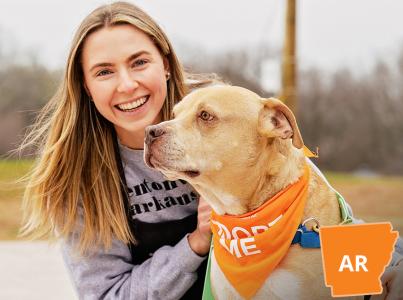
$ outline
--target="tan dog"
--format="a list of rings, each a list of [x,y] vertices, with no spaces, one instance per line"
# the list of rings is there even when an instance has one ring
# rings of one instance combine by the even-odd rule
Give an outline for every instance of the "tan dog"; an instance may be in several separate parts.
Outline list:
[[[295,182],[302,174],[306,159],[302,150],[303,142],[292,112],[281,102],[275,99],[264,99],[250,91],[239,87],[223,86],[214,86],[197,90],[184,98],[174,109],[174,119],[146,129],[145,161],[148,165],[159,170],[170,179],[185,179],[207,200],[217,214],[240,215],[258,208],[268,199],[290,184]],[[284,258],[255,295],[253,299],[330,299],[330,289],[325,286],[321,260],[320,249],[312,249],[302,248],[298,245],[292,245]],[[340,210],[335,194],[321,178],[311,169],[308,191],[308,197],[301,221],[314,216],[321,225],[335,225],[341,222]],[[216,299],[238,299],[242,298],[225,277],[213,255],[211,263],[212,291]],[[314,223],[309,221],[306,228],[311,229]]]

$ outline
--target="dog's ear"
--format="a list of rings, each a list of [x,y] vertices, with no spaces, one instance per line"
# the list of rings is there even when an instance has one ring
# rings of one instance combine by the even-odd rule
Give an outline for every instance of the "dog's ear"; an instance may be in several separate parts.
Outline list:
[[[277,99],[273,98],[266,99],[261,99],[263,106],[259,114],[258,125],[258,129],[260,134],[270,137],[279,137],[285,139],[292,138],[292,142],[295,147],[300,149],[304,146],[303,141],[293,113],[284,103]]]

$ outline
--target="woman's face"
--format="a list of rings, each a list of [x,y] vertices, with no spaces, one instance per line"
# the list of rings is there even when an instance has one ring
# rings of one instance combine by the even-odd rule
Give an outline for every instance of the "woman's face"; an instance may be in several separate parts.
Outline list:
[[[107,120],[114,124],[118,136],[123,144],[133,148],[142,148],[144,136],[144,128],[151,124],[155,124],[161,121],[161,111],[167,92],[166,76],[168,71],[165,61],[155,45],[147,35],[132,25],[126,24],[102,28],[89,35],[84,43],[81,59],[85,82],[85,86],[97,109]]]

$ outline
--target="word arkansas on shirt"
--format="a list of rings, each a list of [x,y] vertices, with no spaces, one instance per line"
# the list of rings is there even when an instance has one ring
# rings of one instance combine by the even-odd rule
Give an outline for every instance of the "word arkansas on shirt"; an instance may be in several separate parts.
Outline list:
[[[160,182],[144,180],[139,184],[127,187],[130,198],[141,199],[142,204],[137,202],[130,205],[130,212],[132,216],[154,211],[160,211],[174,206],[181,205],[181,206],[190,204],[192,202],[197,200],[198,196],[195,192],[191,191],[187,193],[183,193],[183,189],[179,188],[189,184],[185,181],[181,180],[171,181],[167,180]]]

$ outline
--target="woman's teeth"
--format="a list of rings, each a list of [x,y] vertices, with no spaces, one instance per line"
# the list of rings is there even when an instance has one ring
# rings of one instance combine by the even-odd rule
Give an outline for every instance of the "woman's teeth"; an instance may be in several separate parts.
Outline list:
[[[134,101],[130,103],[121,104],[117,105],[118,108],[123,111],[131,111],[137,108],[142,105],[148,100],[148,96],[147,96],[140,98],[135,101]]]

